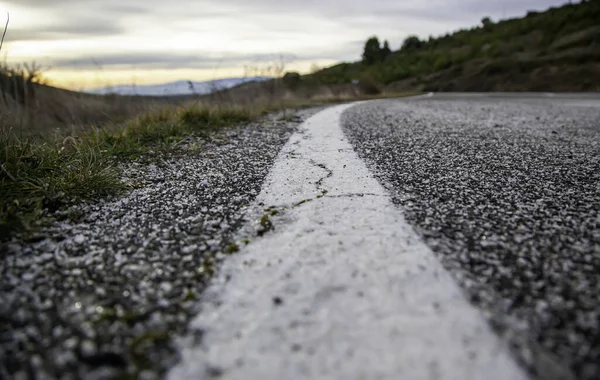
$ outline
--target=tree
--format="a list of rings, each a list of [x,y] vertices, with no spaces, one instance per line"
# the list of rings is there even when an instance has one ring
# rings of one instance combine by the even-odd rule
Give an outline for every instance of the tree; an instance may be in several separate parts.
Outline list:
[[[482,25],[485,27],[487,27],[493,24],[492,20],[488,17],[484,17],[481,21]]]
[[[381,55],[380,53],[381,49],[379,39],[375,36],[368,39],[365,44],[363,53],[362,57],[364,64],[371,65],[379,61],[380,61]]]
[[[288,72],[283,76],[282,80],[285,85],[289,88],[292,89],[296,89],[300,83],[301,81],[301,77],[299,73],[295,72]]]
[[[423,43],[418,37],[413,35],[414,36],[408,36],[404,41],[402,45],[402,50],[415,50],[420,48],[423,44]]]
[[[382,48],[379,39],[375,36],[369,38],[366,42],[364,47],[364,51],[362,56],[364,64],[371,65],[383,61],[391,54],[391,50],[389,44],[387,40],[384,41],[383,47]]]
[[[389,44],[387,40],[385,40],[383,46],[383,47],[380,51],[380,60],[383,61],[389,57],[391,53],[391,48],[390,50]]]
[[[379,87],[378,83],[370,76],[366,74],[359,80],[358,85],[358,87],[361,92],[366,95],[376,95],[381,93],[381,89]]]

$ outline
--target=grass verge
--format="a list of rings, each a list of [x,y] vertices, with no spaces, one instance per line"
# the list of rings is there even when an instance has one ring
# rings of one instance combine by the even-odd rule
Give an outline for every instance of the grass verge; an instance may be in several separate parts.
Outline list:
[[[250,122],[271,111],[281,110],[281,106],[251,104],[243,107],[228,105],[193,105],[188,107],[164,108],[151,111],[123,124],[110,127],[96,128],[67,135],[56,134],[49,138],[15,133],[9,129],[0,129],[0,241],[6,240],[16,231],[29,229],[34,225],[43,222],[50,213],[82,201],[116,194],[127,189],[127,185],[121,181],[117,163],[135,158],[152,151],[168,151],[177,142],[190,135],[206,136],[215,129],[227,126]],[[417,93],[396,93],[365,96],[317,98],[309,100],[296,99],[285,103],[285,107],[296,108],[349,101],[409,96]]]
[[[193,106],[186,108],[175,108],[158,110],[139,117],[123,125],[111,128],[95,128],[90,131],[68,136],[55,135],[50,138],[20,136],[7,129],[0,131],[0,240],[5,240],[15,231],[29,228],[32,224],[43,220],[45,214],[80,201],[116,194],[125,189],[126,185],[121,181],[117,162],[133,158],[155,149],[168,149],[173,143],[191,135],[206,134],[212,129],[251,121],[262,113],[250,108]]]

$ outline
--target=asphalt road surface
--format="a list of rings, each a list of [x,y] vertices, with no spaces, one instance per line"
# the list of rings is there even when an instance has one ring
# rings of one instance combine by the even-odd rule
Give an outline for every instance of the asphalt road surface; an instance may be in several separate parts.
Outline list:
[[[239,255],[227,261],[204,301],[203,311],[191,324],[204,333],[202,342],[182,344],[183,359],[170,373],[171,379],[218,375],[230,379],[258,378],[389,379],[497,379],[591,380],[600,378],[600,284],[600,219],[600,102],[595,96],[540,94],[431,94],[417,98],[368,102],[328,109],[306,121],[282,149],[256,201],[268,214],[275,230],[250,243]]]
[[[480,312],[472,307],[432,252],[406,222],[400,211],[354,151],[341,130],[340,117],[352,104],[329,108],[308,119],[283,147],[256,201],[256,220],[268,220],[273,230],[250,242],[240,253],[225,262],[217,278],[206,292],[202,311],[192,324],[194,330],[204,331],[201,342],[182,344],[182,361],[170,373],[169,379],[210,377],[217,373],[228,379],[327,379],[494,380],[525,380],[527,376],[512,359],[504,342],[494,334]]]
[[[432,94],[418,98],[376,101],[332,107],[298,123],[271,122],[230,129],[206,139],[188,139],[181,144],[182,151],[134,163],[124,169],[135,189],[125,197],[72,208],[40,234],[22,237],[0,248],[0,378],[112,379],[126,376],[150,379],[166,376],[174,380],[189,378],[477,380],[481,379],[598,380],[600,371],[600,96],[571,94]]]
[[[449,95],[428,96],[408,101],[395,100],[367,103],[348,110],[343,117],[343,128],[359,155],[390,193],[394,203],[404,210],[405,216],[460,284],[472,302],[487,315],[498,333],[510,341],[519,360],[542,379],[600,379],[600,100],[594,95]]]

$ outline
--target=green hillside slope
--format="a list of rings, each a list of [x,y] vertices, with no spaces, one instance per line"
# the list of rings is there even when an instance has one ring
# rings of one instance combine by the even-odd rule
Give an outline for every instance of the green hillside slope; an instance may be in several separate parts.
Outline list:
[[[364,62],[344,63],[325,69],[306,77],[307,82],[326,84],[348,83],[354,79],[373,80],[390,90],[468,91],[600,91],[600,0],[591,0],[581,3],[569,4],[542,12],[529,12],[525,17],[494,22],[484,17],[480,26],[423,41],[414,38],[401,49],[393,52],[381,61],[368,65]]]

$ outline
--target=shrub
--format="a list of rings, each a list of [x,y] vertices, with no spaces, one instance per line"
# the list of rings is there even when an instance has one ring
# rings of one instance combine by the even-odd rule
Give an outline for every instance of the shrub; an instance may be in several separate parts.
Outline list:
[[[433,68],[434,71],[440,71],[445,69],[451,66],[452,64],[453,63],[444,56],[439,56],[434,63]]]
[[[376,95],[381,93],[381,90],[379,85],[372,77],[365,75],[359,81],[358,87],[361,92],[366,95]]]
[[[379,40],[375,35],[366,41],[364,48],[362,57],[363,61],[366,65],[372,65],[380,60],[381,54],[381,48]]]
[[[488,17],[484,17],[481,21],[482,24],[484,28],[493,25],[493,21]]]
[[[423,46],[423,42],[416,36],[409,36],[403,42],[401,50],[406,51],[412,50],[416,50],[422,47]]]
[[[299,85],[301,81],[301,77],[299,73],[295,72],[287,72],[282,78],[284,85],[288,88],[293,90],[297,88]]]
[[[391,50],[389,46],[389,44],[387,40],[385,40],[383,46],[380,51],[380,61],[383,61],[387,59],[391,54]]]

